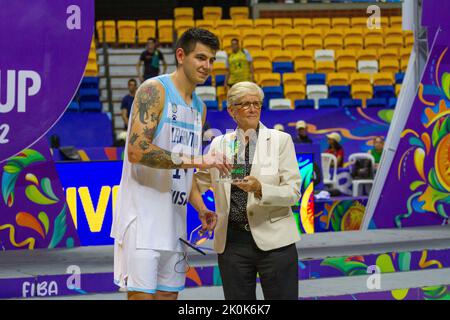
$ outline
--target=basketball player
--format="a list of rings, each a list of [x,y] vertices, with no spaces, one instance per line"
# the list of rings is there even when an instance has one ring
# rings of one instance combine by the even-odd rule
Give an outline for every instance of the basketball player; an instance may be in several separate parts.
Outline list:
[[[111,236],[115,239],[114,254],[114,278],[117,285],[128,292],[128,299],[137,300],[146,300],[159,299],[172,300],[177,299],[179,291],[184,290],[186,266],[184,253],[185,249],[179,238],[186,238],[186,208],[193,181],[193,168],[217,168],[226,174],[231,168],[222,154],[215,154],[207,159],[201,158],[202,136],[202,127],[206,114],[206,107],[194,92],[196,85],[204,83],[211,73],[219,43],[215,35],[203,29],[193,28],[186,31],[180,38],[176,46],[176,56],[177,70],[171,74],[158,76],[147,80],[139,87],[135,97],[129,124],[121,183],[114,215]],[[197,209],[203,226],[211,230],[215,226],[216,216],[204,206]]]

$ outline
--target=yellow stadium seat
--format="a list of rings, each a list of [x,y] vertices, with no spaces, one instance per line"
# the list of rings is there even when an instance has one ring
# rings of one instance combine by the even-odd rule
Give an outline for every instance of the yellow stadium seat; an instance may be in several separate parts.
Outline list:
[[[215,61],[213,65],[213,69],[212,73],[214,76],[217,75],[225,75],[227,72],[227,68],[225,63],[223,62],[219,62]]]
[[[98,74],[98,64],[96,63],[88,63],[85,70],[85,75],[88,76],[97,76]]]
[[[284,94],[285,98],[290,99],[293,103],[295,100],[304,99],[305,99],[305,92],[306,94],[305,86],[303,85],[299,86],[295,85],[285,85],[284,88]]]
[[[253,39],[251,40],[257,40],[261,41],[262,39],[261,31],[257,29],[253,29],[245,28],[241,30],[241,37],[242,41]]]
[[[276,28],[292,28],[292,19],[290,18],[274,18],[273,21],[273,27]]]
[[[219,86],[217,87],[216,96],[219,103],[219,108],[223,107],[222,106],[222,101],[225,101],[227,97],[227,92],[225,87],[223,86]]]
[[[393,73],[397,73],[399,69],[399,62],[397,59],[393,60],[389,59],[380,59],[380,65],[379,69],[381,73],[385,73],[389,72]]]
[[[358,51],[363,49],[363,40],[361,37],[360,39],[356,38],[345,38],[344,41],[344,45],[345,49],[350,50]]]
[[[400,84],[396,84],[395,87],[395,95],[398,97],[400,93],[402,85]]]
[[[399,49],[404,47],[403,42],[403,37],[393,36],[391,37],[386,37],[385,40],[385,48],[394,48]]]
[[[283,76],[283,85],[286,86],[304,86],[306,82],[305,81],[305,76],[304,74],[296,73],[284,73]]]
[[[355,85],[371,85],[371,76],[370,74],[360,73],[354,73],[350,75],[350,79],[349,81],[350,85],[354,86]]]
[[[270,63],[271,63],[271,59],[270,55],[268,51],[260,50],[256,50],[251,52],[252,56],[253,62],[262,61],[266,61]]]
[[[156,38],[156,21],[154,20],[138,20],[137,22],[138,44],[143,44],[147,42],[149,37],[150,38]]]
[[[97,55],[95,50],[90,50],[88,57],[88,64],[96,64],[97,62]]]
[[[222,29],[220,32],[221,35],[222,47],[226,52],[229,49],[231,49],[231,40],[234,39],[240,40],[241,34],[239,30],[231,29]]]
[[[414,36],[412,32],[406,32],[403,37],[404,41],[404,47],[412,47],[414,44]]]
[[[174,8],[174,19],[177,20],[193,20],[194,18],[194,12],[193,8],[187,7],[176,7],[178,8]]]
[[[268,18],[261,18],[257,19],[254,19],[254,28],[257,29],[272,28],[273,26],[273,20]]]
[[[401,59],[400,62],[400,68],[401,72],[406,72],[406,70],[408,66],[409,58],[405,59]]]
[[[121,44],[135,44],[136,42],[136,22],[133,20],[121,20],[117,22],[118,36],[118,42]]]
[[[329,73],[327,76],[327,82],[328,86],[345,86],[349,85],[349,75],[346,73]]]
[[[344,35],[344,28],[338,27],[334,28],[329,29],[324,32],[324,39],[331,39],[335,38],[340,39],[342,40]]]
[[[350,26],[350,19],[348,18],[336,17],[338,18],[332,18],[331,21],[331,26],[334,28],[349,28]]]
[[[292,61],[292,54],[290,50],[283,50],[279,49],[281,50],[271,50],[270,53],[272,62],[288,62]]]
[[[253,20],[249,19],[235,19],[237,20],[233,20],[234,26],[234,28],[253,28]]]
[[[364,61],[371,60],[378,60],[378,55],[377,50],[373,49],[367,49],[363,50],[359,50],[356,57],[358,61],[359,60],[366,60]]]
[[[91,42],[90,50],[93,51],[91,50],[95,51],[96,49],[96,47],[95,42],[94,37]]]
[[[335,65],[334,61],[316,61],[315,72],[318,73],[324,73],[326,74],[335,72]]]
[[[354,28],[367,28],[367,22],[368,18],[366,17],[352,17],[351,20],[351,27]]]
[[[160,43],[164,43],[165,44],[169,43],[173,43],[173,20],[159,20],[157,21],[158,31],[158,39]]]
[[[301,30],[300,29],[286,28],[281,28],[281,31],[283,40],[286,40],[291,39],[296,40],[300,42],[302,38]]]
[[[394,83],[394,74],[392,73],[377,73],[372,75],[372,82],[374,86],[386,86],[393,85]]]
[[[282,33],[281,29],[272,29],[266,28],[261,30],[262,38],[264,40],[274,39],[281,40],[282,38]]]
[[[96,27],[99,41],[101,44],[104,40],[107,43],[115,43],[116,41],[116,22],[113,20],[106,20],[102,21],[97,21],[96,23]],[[103,31],[104,29],[105,38],[103,38]]]
[[[314,62],[311,60],[307,61],[303,60],[295,60],[294,63],[294,68],[296,73],[306,74],[309,73],[314,73],[315,67]]]
[[[399,51],[399,55],[401,60],[405,60],[403,59],[409,60],[410,54],[411,54],[411,50],[408,48],[401,48]]]
[[[294,18],[293,21],[293,27],[296,28],[311,28],[312,26],[312,20],[309,18]]]
[[[392,28],[392,27],[390,28],[386,28],[384,31],[384,36],[385,38],[390,37],[403,37],[403,31],[401,27],[396,27]]]
[[[356,59],[356,54],[354,50],[337,50],[335,53],[335,59],[338,61],[355,61]]]
[[[242,7],[236,6],[234,7],[230,7],[229,13],[232,20],[240,19],[248,19],[249,17],[249,8],[247,7]]]
[[[222,7],[216,6],[204,6],[202,10],[203,15],[203,19],[208,20],[218,20],[222,18]]]
[[[263,49],[268,51],[269,50],[281,50],[282,48],[282,43],[281,38],[277,39],[269,38],[270,39],[263,38]]]
[[[401,28],[402,26],[402,16],[391,16],[390,19],[390,26],[393,27],[397,27]]]
[[[306,50],[319,50],[323,48],[322,38],[309,38],[308,39],[304,39],[303,44],[303,48]]]
[[[398,59],[398,56],[399,50],[395,48],[388,48],[386,49],[382,49],[378,50],[378,58],[381,60]]]
[[[324,48],[328,50],[335,50],[335,51],[343,49],[343,42],[342,38],[328,38],[324,40]]]
[[[262,50],[262,43],[261,39],[247,39],[242,41],[242,47],[250,51],[257,50]]]
[[[174,28],[176,32],[178,38],[187,30],[194,27],[195,25],[195,24],[194,20],[175,20],[174,24]]]
[[[312,27],[315,28],[330,28],[331,24],[330,18],[313,18],[312,21]]]
[[[311,61],[311,63],[314,59],[314,51],[312,50],[303,50],[299,51],[293,51],[292,54],[293,60],[298,61]]]
[[[384,47],[383,38],[379,37],[369,37],[364,39],[365,49],[373,49],[378,50],[383,48]]]
[[[346,73],[350,74],[355,73],[357,69],[356,62],[355,60],[351,61],[352,60],[338,60],[336,64],[337,68],[336,68],[338,73]]]
[[[381,29],[370,29],[366,28],[368,29],[363,29],[364,31],[364,37],[365,39],[372,38],[378,38],[383,39],[383,34]]]
[[[227,29],[233,29],[233,20],[229,19],[223,19],[221,20],[217,20],[216,23],[216,29],[220,31]]]
[[[293,51],[295,50],[297,51],[302,50],[303,46],[302,47],[302,42],[301,38],[299,39],[284,39],[283,42],[283,47],[285,50],[289,50]]]
[[[199,28],[203,28],[209,30],[214,29],[215,27],[215,20],[196,20],[195,22],[195,26]]]
[[[351,87],[351,94],[353,99],[361,99],[362,101],[362,106],[365,107],[367,99],[371,99],[373,96],[373,89],[372,85],[356,85]]]
[[[352,28],[350,28],[344,29],[344,40],[347,39],[355,38],[358,39],[362,39],[363,37],[363,30],[362,28],[354,27]]]
[[[263,87],[266,86],[280,86],[281,82],[281,78],[279,73],[261,73],[260,75],[259,73],[258,79],[259,85]]]
[[[271,73],[272,71],[272,63],[271,63],[267,61],[254,61],[253,64],[254,72],[259,74],[262,73]]]
[[[301,32],[303,36],[303,40],[310,39],[315,39],[319,38],[321,39],[323,34],[321,29],[315,28],[304,28],[306,29],[302,29]]]

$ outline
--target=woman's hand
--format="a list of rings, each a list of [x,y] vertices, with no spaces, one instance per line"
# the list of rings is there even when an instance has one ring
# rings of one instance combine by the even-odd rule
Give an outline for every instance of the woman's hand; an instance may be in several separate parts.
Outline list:
[[[242,190],[246,192],[253,192],[259,199],[261,196],[262,187],[261,184],[255,177],[251,176],[246,176],[244,179],[239,182],[233,182],[234,186],[235,185]]]

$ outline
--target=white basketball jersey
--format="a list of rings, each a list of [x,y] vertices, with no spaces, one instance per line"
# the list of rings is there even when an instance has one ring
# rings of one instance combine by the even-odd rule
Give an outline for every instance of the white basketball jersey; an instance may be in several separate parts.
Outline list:
[[[178,169],[172,170],[151,168],[143,165],[130,163],[127,156],[128,142],[127,138],[124,156],[122,177],[116,203],[116,209],[113,215],[113,222],[111,236],[121,244],[127,227],[132,220],[137,219],[137,248],[183,252],[183,247],[178,239],[187,237],[186,223],[187,205],[191,188],[194,169]],[[187,105],[181,97],[174,85],[169,75],[162,75],[154,78],[160,81],[165,90],[165,101],[163,113],[154,136],[153,144],[170,152],[183,150],[184,154],[191,155],[199,155],[201,151],[202,116],[203,104],[196,94],[192,94],[192,105]]]

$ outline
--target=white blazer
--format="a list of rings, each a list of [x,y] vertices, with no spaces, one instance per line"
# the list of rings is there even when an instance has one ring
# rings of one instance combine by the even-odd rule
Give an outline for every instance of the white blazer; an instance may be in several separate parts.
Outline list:
[[[247,210],[247,215],[252,235],[258,247],[262,250],[266,251],[289,245],[301,239],[291,207],[295,205],[300,197],[301,179],[293,142],[290,134],[267,128],[261,123],[253,162],[250,175],[256,177],[262,185],[262,199],[255,198],[253,193],[248,193]],[[215,168],[207,170],[198,170],[194,176],[202,193],[212,187],[214,194],[216,211],[218,218],[214,240],[214,249],[221,254],[225,249],[230,203],[231,183],[218,183],[219,171]],[[231,158],[231,149],[225,147],[236,138],[236,131],[215,138],[212,142],[209,152],[216,151],[222,152]]]

